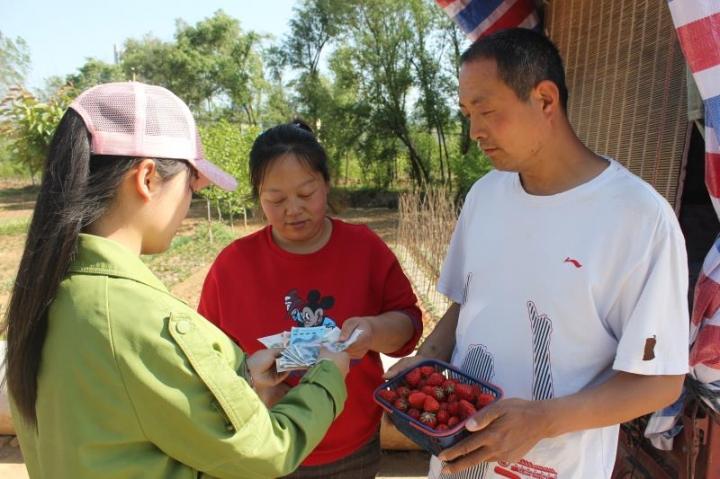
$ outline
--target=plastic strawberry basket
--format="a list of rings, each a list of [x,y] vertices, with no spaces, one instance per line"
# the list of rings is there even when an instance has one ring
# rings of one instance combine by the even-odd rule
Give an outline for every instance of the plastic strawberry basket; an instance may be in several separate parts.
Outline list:
[[[373,395],[374,401],[385,410],[389,418],[398,430],[423,449],[435,455],[447,448],[453,446],[471,433],[464,428],[467,417],[462,419],[456,424],[446,430],[438,430],[432,428],[397,408],[381,396],[381,391],[390,389],[395,390],[402,386],[408,387],[406,377],[412,370],[427,366],[431,366],[447,379],[451,379],[459,383],[478,386],[483,393],[492,396],[492,402],[501,398],[503,394],[501,388],[495,385],[475,378],[442,361],[428,359],[416,364],[400,373],[377,388]]]

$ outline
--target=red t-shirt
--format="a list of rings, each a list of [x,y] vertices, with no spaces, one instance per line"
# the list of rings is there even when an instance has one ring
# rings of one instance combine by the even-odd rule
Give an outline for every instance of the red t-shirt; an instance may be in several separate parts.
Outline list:
[[[412,352],[422,333],[421,313],[416,305],[416,297],[395,256],[383,241],[366,226],[350,224],[332,218],[332,233],[328,243],[316,252],[306,255],[289,253],[277,246],[272,239],[270,226],[233,242],[220,253],[210,270],[204,284],[198,311],[223,330],[249,354],[265,347],[256,339],[299,326],[312,326],[334,322],[339,328],[348,317],[371,316],[390,311],[403,311],[411,317],[415,325],[415,335],[392,356],[404,356]],[[373,390],[382,383],[383,370],[378,353],[369,352],[363,359],[353,362],[346,380],[348,395],[344,410],[335,421],[322,441],[302,465],[316,465],[334,462],[354,452],[368,441],[377,430],[382,412],[372,399]]]

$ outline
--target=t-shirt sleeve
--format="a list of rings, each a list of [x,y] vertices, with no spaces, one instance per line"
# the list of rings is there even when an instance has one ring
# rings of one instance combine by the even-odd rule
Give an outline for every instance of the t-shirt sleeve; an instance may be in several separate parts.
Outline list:
[[[654,239],[642,261],[630,270],[619,287],[620,294],[609,314],[610,326],[619,341],[613,368],[625,372],[647,375],[680,375],[688,372],[688,350],[689,320],[687,296],[688,282],[687,256],[683,237],[676,219],[668,207],[659,220],[655,232]]]
[[[466,199],[454,229],[445,259],[442,266],[437,286],[437,290],[454,302],[460,304],[464,303],[464,292],[466,277],[465,262],[466,264],[466,232],[468,228],[467,224],[473,207],[472,194],[472,189]]]

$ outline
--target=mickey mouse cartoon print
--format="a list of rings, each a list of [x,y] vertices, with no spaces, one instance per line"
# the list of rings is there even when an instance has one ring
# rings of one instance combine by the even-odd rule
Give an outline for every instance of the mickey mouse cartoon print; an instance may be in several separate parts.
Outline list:
[[[336,327],[336,322],[331,318],[324,313],[333,306],[335,301],[332,296],[322,296],[320,292],[316,289],[310,290],[305,301],[299,296],[297,289],[293,289],[285,295],[284,301],[289,317],[300,327],[307,327],[324,326],[329,328]]]

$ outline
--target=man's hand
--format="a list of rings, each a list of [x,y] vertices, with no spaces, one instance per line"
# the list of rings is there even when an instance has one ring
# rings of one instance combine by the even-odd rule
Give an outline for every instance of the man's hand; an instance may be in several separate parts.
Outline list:
[[[282,353],[282,348],[274,348],[272,349],[265,349],[257,351],[246,359],[248,368],[256,388],[265,388],[277,385],[289,376],[289,372],[278,373],[275,367],[275,360]]]
[[[486,407],[477,413],[466,423],[466,428],[474,433],[469,437],[438,455],[442,460],[451,462],[445,466],[447,471],[455,472],[481,462],[502,460],[514,462],[523,457],[539,440],[581,430],[600,428],[624,422],[664,407],[676,399],[680,393],[684,375],[645,376],[620,371],[603,383],[580,391],[571,395],[543,401],[531,401],[514,398],[501,400]]]
[[[352,334],[355,330],[359,330],[360,334],[357,338],[345,351],[351,359],[362,359],[372,347],[375,333],[370,317],[351,317],[343,322],[339,341],[345,341],[350,338]]]
[[[542,402],[512,398],[498,401],[482,409],[466,422],[466,429],[474,433],[452,447],[445,450],[439,455],[440,459],[448,463],[443,467],[443,472],[456,473],[482,462],[504,461],[515,462],[519,460],[542,439],[548,437],[547,416]]]

